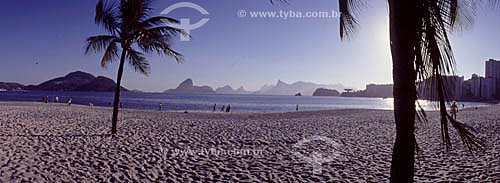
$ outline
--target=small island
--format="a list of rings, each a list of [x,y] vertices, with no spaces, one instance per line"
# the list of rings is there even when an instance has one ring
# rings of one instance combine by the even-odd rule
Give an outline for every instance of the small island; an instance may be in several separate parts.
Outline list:
[[[336,91],[338,90],[330,89],[322,88],[318,88],[314,91],[313,96],[340,96],[340,92]]]

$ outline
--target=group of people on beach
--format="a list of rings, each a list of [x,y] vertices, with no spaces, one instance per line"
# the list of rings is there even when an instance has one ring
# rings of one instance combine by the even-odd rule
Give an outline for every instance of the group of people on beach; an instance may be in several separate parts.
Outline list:
[[[226,108],[226,105],[223,105],[220,110],[220,112],[225,112],[229,113],[231,109],[231,107],[229,103]],[[214,103],[212,111],[215,112],[217,111],[217,105],[215,104]]]
[[[50,101],[50,100],[49,96],[42,96],[42,102],[47,103],[51,102]],[[59,98],[60,97],[56,96],[54,98],[54,103],[59,103]],[[70,105],[71,105],[72,101],[72,97],[69,97],[67,101],[67,104]]]

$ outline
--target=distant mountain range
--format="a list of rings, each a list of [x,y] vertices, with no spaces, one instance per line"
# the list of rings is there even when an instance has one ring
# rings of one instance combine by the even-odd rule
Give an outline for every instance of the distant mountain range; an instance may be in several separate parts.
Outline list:
[[[215,93],[222,94],[251,94],[254,93],[250,91],[246,91],[243,86],[235,90],[231,87],[232,86],[227,85],[226,86],[218,88],[215,91]]]
[[[274,85],[265,85],[258,91],[254,93],[256,94],[273,95],[294,95],[298,93],[302,93],[300,94],[305,95],[311,96],[316,89],[319,88],[333,89],[339,91],[340,91],[344,90],[344,86],[341,84],[327,85],[321,84],[317,84],[310,82],[306,82],[300,81],[290,84],[288,84],[280,80],[278,80],[277,84],[273,86]]]
[[[187,79],[181,83],[180,83],[178,87],[174,89],[169,89],[163,92],[168,93],[188,93],[209,94],[252,94],[252,92],[248,91],[246,91],[243,87],[237,88],[239,89],[234,90],[231,86],[227,85],[223,87],[218,88],[215,90],[212,88],[208,86],[198,86],[194,85],[194,83],[192,79],[189,78]]]
[[[211,87],[207,86],[195,86],[192,80],[193,79],[188,78],[180,84],[177,88],[173,89],[169,89],[163,92],[168,93],[191,93],[210,94],[214,94],[215,92]]]
[[[237,89],[234,89],[228,85],[214,89],[209,86],[196,86],[191,78],[189,78],[179,84],[177,88],[164,91],[166,93],[188,93],[211,94],[247,94],[270,95],[293,95],[298,94],[311,96],[316,89],[321,88],[341,91],[345,90],[343,84],[326,85],[300,81],[290,84],[284,82],[280,80],[274,85],[264,85],[259,91],[248,91],[242,86]],[[63,77],[55,78],[44,82],[38,85],[30,85],[26,86],[18,83],[8,83],[0,82],[0,90],[32,90],[55,91],[85,91],[108,92],[114,91],[116,84],[113,80],[103,76],[94,77],[94,75],[80,71],[72,72]],[[122,87],[122,91],[130,91],[127,89]]]
[[[25,86],[18,83],[8,82],[10,83],[4,82],[0,82],[0,91],[5,90],[9,90],[7,91],[14,90],[23,90],[24,87]]]
[[[314,91],[318,88],[324,88],[343,91],[344,87],[342,84],[328,85],[317,84],[309,82],[304,82],[300,81],[292,84],[288,84],[279,80],[276,85],[264,85],[260,90],[256,91],[248,91],[241,87],[235,90],[230,86],[228,85],[214,89],[208,86],[195,86],[192,79],[189,78],[184,81],[175,89],[171,89],[164,91],[167,93],[189,93],[212,94],[249,94],[272,95],[294,95],[300,93],[303,95],[312,95]]]
[[[30,90],[53,91],[87,91],[106,92],[110,92],[115,90],[116,84],[113,80],[106,77],[102,76],[95,77],[94,75],[80,71],[75,71],[77,72],[72,72],[63,77],[60,77],[46,81],[38,85],[31,85],[25,86],[21,84],[17,83],[4,83],[0,82],[0,90]],[[128,91],[127,89],[122,87],[122,91]]]

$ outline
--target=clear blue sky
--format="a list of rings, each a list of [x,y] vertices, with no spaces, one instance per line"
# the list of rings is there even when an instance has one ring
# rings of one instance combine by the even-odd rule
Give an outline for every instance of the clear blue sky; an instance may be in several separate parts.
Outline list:
[[[177,64],[172,58],[152,56],[148,57],[152,65],[151,75],[147,77],[134,72],[130,67],[126,69],[123,82],[125,87],[147,91],[160,91],[175,87],[186,78],[192,78],[196,84],[218,87],[228,84],[234,87],[244,86],[248,89],[255,90],[266,84],[274,84],[279,79],[286,82],[294,82],[299,80],[325,84],[341,83],[347,86],[362,88],[368,83],[392,83],[390,52],[388,45],[388,16],[386,0],[371,0],[360,16],[361,28],[355,40],[342,43],[339,38],[339,18],[289,18],[285,20],[277,18],[240,18],[236,15],[239,10],[254,11],[327,11],[338,10],[337,0],[320,0],[314,1],[294,0],[288,5],[272,5],[266,0],[219,0],[215,1],[197,0],[192,2],[204,7],[210,14],[202,15],[196,10],[185,8],[175,10],[169,16],[176,18],[190,18],[192,23],[198,22],[201,18],[210,18],[209,22],[198,29],[192,31],[193,40],[188,42],[174,41],[174,48],[185,55],[185,63]],[[104,33],[102,28],[96,26],[93,21],[97,0],[52,0],[50,1],[5,1],[0,8],[1,36],[0,50],[1,54],[0,81],[18,82],[25,84],[37,84],[48,79],[64,75],[71,71],[80,70],[116,79],[117,62],[105,69],[100,67],[99,61],[102,54],[84,56],[84,41],[89,36]],[[473,27],[452,36],[452,42],[458,65],[457,70],[459,75],[465,75],[467,79],[473,73],[484,74],[484,61],[490,58],[500,59],[500,11],[479,8]],[[154,7],[158,14],[167,7],[179,1],[158,1]]]

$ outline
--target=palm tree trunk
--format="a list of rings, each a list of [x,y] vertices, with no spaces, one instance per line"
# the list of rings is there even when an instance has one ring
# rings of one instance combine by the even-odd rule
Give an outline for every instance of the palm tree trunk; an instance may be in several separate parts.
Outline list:
[[[113,107],[112,124],[112,133],[113,135],[117,133],[117,127],[118,115],[120,99],[121,84],[121,80],[122,78],[124,65],[126,53],[126,51],[127,50],[123,49],[120,61],[119,69],[118,70],[117,81],[115,90],[114,103]]]
[[[390,22],[390,31],[391,49],[393,64],[393,77],[394,87],[393,91],[394,99],[394,109],[396,128],[396,137],[392,157],[390,182],[413,182],[414,170],[415,139],[414,132],[416,90],[415,86],[416,74],[414,65],[415,55],[414,45],[415,41],[415,21],[411,19],[411,14],[415,7],[410,2],[398,0],[389,0]]]

